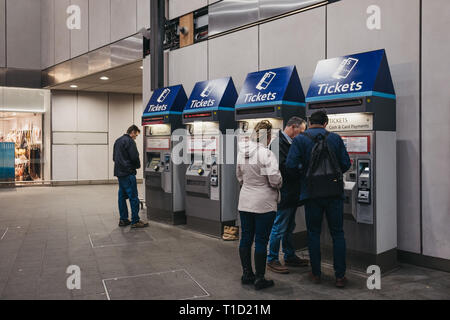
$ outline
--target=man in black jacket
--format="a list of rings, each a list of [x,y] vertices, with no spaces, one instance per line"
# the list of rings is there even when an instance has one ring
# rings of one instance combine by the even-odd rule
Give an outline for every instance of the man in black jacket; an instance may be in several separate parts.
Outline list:
[[[298,135],[306,130],[306,121],[298,117],[292,117],[284,130],[280,130],[278,138],[279,140],[279,165],[283,180],[283,185],[281,189],[281,201],[278,206],[278,210],[272,230],[270,242],[270,252],[268,258],[268,269],[274,272],[285,274],[290,272],[287,266],[296,267],[308,266],[308,261],[301,259],[295,254],[295,250],[292,243],[292,234],[296,227],[295,220],[296,213],[300,197],[300,184],[298,180],[287,173],[286,166],[286,159],[289,153],[290,147],[294,138]],[[285,266],[280,263],[279,259],[280,241],[282,244],[284,256]]]
[[[128,130],[126,134],[115,141],[113,154],[114,168],[114,175],[118,178],[119,184],[118,204],[119,204],[120,219],[119,226],[124,227],[129,225],[133,228],[143,228],[148,227],[148,223],[141,221],[139,217],[139,208],[140,202],[138,196],[137,183],[136,179],[137,169],[141,168],[139,153],[135,141],[141,130],[137,126],[133,125]],[[128,220],[129,215],[126,200],[129,198],[132,212],[132,221]]]

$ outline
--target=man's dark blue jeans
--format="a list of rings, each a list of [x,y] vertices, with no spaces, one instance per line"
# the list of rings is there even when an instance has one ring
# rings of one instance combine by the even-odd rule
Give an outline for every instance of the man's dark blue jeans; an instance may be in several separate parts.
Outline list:
[[[140,221],[139,214],[140,207],[140,202],[138,196],[137,183],[135,174],[123,177],[118,177],[119,184],[118,201],[120,216],[120,220],[128,220],[129,216],[127,204],[125,199],[129,199],[132,212],[132,224],[136,224]]]
[[[241,224],[241,228],[242,234],[240,244],[240,248],[251,248],[255,241],[255,253],[267,254],[267,247],[276,212],[271,212],[263,214],[256,213],[242,212],[241,210],[240,214]]]
[[[324,212],[326,215],[328,225],[333,241],[333,246],[334,268],[336,278],[344,278],[346,271],[346,242],[343,229],[343,200],[336,198],[325,198],[321,199],[310,199],[306,201],[305,208],[305,212],[308,235],[308,243],[312,273],[316,276],[321,276],[321,263],[320,240],[323,217]]]
[[[268,262],[279,261],[279,257],[280,243],[281,242],[283,250],[285,260],[289,260],[295,256],[295,249],[293,243],[292,236],[296,226],[295,220],[296,216],[297,206],[292,208],[280,209],[277,212],[274,224],[271,232],[270,241],[270,249],[268,258]]]

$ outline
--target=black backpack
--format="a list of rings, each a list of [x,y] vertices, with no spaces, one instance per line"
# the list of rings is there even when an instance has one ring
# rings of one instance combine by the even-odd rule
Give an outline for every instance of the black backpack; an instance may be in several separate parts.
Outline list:
[[[307,190],[310,198],[316,198],[337,197],[342,195],[344,191],[344,187],[343,174],[335,154],[332,150],[329,149],[327,138],[329,135],[329,131],[324,135],[320,134],[315,137],[313,137],[306,133],[302,133],[314,142],[315,144],[312,150],[311,156],[306,174],[306,178]]]

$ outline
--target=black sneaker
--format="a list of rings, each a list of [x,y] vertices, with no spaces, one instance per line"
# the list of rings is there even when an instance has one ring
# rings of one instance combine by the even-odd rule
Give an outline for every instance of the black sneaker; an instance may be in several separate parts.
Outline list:
[[[247,272],[249,273],[244,273],[241,279],[241,282],[243,285],[247,285],[254,284],[255,280],[255,276],[253,272]]]
[[[129,220],[120,220],[119,225],[119,227],[125,227],[131,225],[131,221]]]
[[[272,280],[268,280],[264,278],[259,278],[261,279],[256,279],[254,284],[255,288],[255,290],[260,290],[272,287],[274,286],[274,281]]]
[[[137,222],[136,224],[132,224],[131,227],[132,228],[145,228],[149,226],[149,223],[141,221]]]

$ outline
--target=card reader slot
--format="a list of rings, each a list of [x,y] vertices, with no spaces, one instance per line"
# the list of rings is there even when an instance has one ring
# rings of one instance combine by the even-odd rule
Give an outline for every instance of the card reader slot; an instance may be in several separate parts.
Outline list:
[[[332,108],[347,107],[360,106],[364,103],[362,99],[349,99],[347,100],[334,101],[313,103],[309,104],[309,108],[312,109],[325,109]]]

